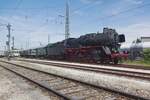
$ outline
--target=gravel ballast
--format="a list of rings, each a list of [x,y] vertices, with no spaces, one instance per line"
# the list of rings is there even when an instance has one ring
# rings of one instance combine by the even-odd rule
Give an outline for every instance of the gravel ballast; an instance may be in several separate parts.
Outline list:
[[[0,67],[0,100],[60,100],[60,98],[53,94],[51,94],[44,90],[40,88],[39,88],[33,84],[11,72],[4,69],[5,68]]]
[[[37,82],[41,84],[43,84],[50,87],[51,88],[55,90],[57,90],[57,92],[62,93],[65,95],[71,97],[69,98],[74,98],[76,100],[80,100],[82,97],[82,100],[109,100],[109,98],[113,98],[115,100],[129,100],[129,98],[127,97],[125,97],[116,93],[106,91],[102,89],[100,89],[83,84],[70,80],[58,77],[58,76],[51,75],[49,74],[45,74],[42,72],[35,71],[30,69],[27,69],[23,67],[18,67],[14,65],[4,63],[0,62],[0,65],[5,66],[5,67],[14,71],[24,76],[36,81]],[[53,99],[51,100],[55,100],[57,99]],[[130,100],[132,100],[131,98]]]
[[[150,98],[150,81],[147,80],[135,79],[130,78],[121,76],[110,75],[101,73],[90,72],[86,71],[71,69],[58,67],[54,66],[38,64],[25,62],[17,61],[11,61],[14,63],[26,66],[27,67],[33,68],[39,70],[53,74],[54,74],[69,78],[84,82],[96,85],[96,86],[100,86],[113,89],[119,91],[121,91],[135,95],[140,95],[141,97]]]

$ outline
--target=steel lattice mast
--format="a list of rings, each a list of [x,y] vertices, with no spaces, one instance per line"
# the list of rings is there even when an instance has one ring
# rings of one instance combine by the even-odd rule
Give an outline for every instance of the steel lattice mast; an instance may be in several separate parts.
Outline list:
[[[69,28],[69,23],[70,25],[69,20],[69,5],[68,0],[66,2],[66,10],[65,23],[65,39],[68,39],[70,34],[69,31],[70,31]]]

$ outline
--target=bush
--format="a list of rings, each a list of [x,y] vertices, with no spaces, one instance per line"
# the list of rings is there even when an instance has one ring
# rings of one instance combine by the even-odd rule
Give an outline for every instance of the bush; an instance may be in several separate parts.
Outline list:
[[[145,62],[149,62],[150,64],[150,49],[145,49],[143,53],[144,55],[144,60]]]

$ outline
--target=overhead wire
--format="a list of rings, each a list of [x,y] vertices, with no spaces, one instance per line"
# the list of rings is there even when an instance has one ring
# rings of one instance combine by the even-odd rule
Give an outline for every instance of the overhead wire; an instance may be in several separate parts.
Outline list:
[[[17,7],[12,8],[14,9],[13,14],[10,15],[9,18],[13,16],[14,12],[15,14],[17,10],[23,1],[24,0],[19,0],[19,1],[16,6]]]
[[[17,10],[41,10],[45,9],[56,8],[54,7],[40,7],[38,8],[18,8]],[[15,10],[17,9],[15,8],[0,8],[0,10]]]
[[[19,0],[19,1],[15,8],[13,9],[17,10],[23,1],[24,0]]]
[[[137,9],[150,5],[150,3],[142,5],[136,7],[130,8],[126,10],[121,11],[115,14],[110,15],[99,18],[98,18],[95,20],[90,21],[92,22],[99,20],[102,20],[114,17],[115,16],[117,16],[121,14],[129,12],[133,10]],[[93,7],[93,3],[95,6],[96,2],[97,2],[100,0],[96,0],[95,2],[89,3],[84,6],[77,8],[72,11],[72,14],[75,13],[75,12],[83,9],[86,8],[86,9],[89,8]],[[22,9],[18,7],[20,6],[20,5],[23,0],[20,0],[20,1],[15,8],[13,8],[15,11],[19,8],[20,9]],[[43,24],[39,26],[41,27],[39,28],[41,28],[47,24]],[[37,8],[28,8],[31,9],[39,9]],[[47,7],[43,8],[44,9]]]
[[[79,7],[73,10],[71,13],[73,15],[75,12],[86,8],[87,9],[91,8],[92,7],[97,3],[101,1],[102,0],[95,0],[91,2],[86,4],[86,5]]]
[[[150,6],[150,3],[148,3],[135,7],[130,8],[119,12],[115,14],[113,14],[99,18],[98,18],[94,20],[89,21],[86,23],[92,22],[96,22],[98,20],[103,20],[111,18],[122,14],[125,13],[138,9],[148,6]]]
[[[13,12],[13,13],[16,12],[16,11],[22,2],[24,0],[19,0],[19,1],[16,6],[15,8],[10,8],[15,10]],[[7,23],[10,23],[4,19],[0,19]],[[12,13],[9,17],[10,19],[12,17]],[[2,9],[4,8],[0,8],[0,10]]]

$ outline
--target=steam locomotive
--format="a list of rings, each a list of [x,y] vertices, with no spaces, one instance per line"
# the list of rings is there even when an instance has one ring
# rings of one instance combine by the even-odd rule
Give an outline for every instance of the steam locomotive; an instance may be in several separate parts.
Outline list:
[[[118,34],[115,30],[115,29],[104,28],[102,33],[92,33],[80,36],[79,38],[70,38],[56,43],[50,44],[46,45],[48,46],[33,49],[25,50],[20,51],[20,56],[23,57],[41,58],[45,58],[54,60],[58,60],[73,61],[81,62],[100,63],[112,63],[117,64],[120,58],[124,57],[124,54],[120,53],[119,50],[121,43],[125,42],[125,38],[124,34]]]

